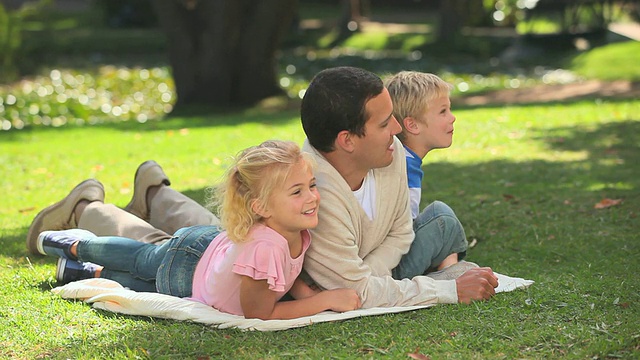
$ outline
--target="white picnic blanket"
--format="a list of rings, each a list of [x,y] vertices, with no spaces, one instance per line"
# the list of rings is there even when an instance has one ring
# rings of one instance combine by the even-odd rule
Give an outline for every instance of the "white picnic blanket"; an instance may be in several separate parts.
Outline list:
[[[90,304],[95,308],[123,314],[179,320],[185,320],[212,325],[221,328],[237,328],[247,330],[274,331],[306,326],[316,323],[341,320],[365,316],[403,312],[430,307],[434,305],[393,307],[380,307],[354,310],[342,313],[327,311],[315,315],[287,320],[272,320],[246,319],[241,316],[224,313],[204,304],[168,295],[146,292],[136,292],[123,287],[117,282],[106,279],[97,278],[78,281],[54,288],[52,292],[66,299],[82,300]],[[495,292],[506,292],[531,285],[534,281],[517,278],[495,273],[499,281],[499,285]]]

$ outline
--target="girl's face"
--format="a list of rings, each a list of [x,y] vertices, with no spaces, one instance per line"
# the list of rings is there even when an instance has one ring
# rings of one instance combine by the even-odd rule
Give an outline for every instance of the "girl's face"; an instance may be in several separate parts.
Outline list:
[[[300,239],[300,231],[316,227],[318,223],[318,212],[320,197],[316,185],[316,180],[310,168],[307,168],[301,159],[298,163],[293,166],[289,175],[281,186],[276,187],[270,197],[266,208],[262,210],[260,215],[264,218],[264,224],[282,235],[289,241]]]

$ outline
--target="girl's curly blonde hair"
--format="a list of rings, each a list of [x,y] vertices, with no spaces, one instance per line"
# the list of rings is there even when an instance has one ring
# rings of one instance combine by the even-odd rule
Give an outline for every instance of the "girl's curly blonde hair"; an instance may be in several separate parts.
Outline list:
[[[302,151],[296,143],[290,141],[268,140],[256,146],[250,147],[240,152],[235,159],[235,163],[227,172],[222,183],[213,191],[210,203],[216,207],[223,227],[232,241],[240,243],[248,241],[248,234],[252,226],[263,219],[253,211],[252,205],[256,200],[265,208],[274,189],[283,184],[289,175],[293,166],[302,161],[306,171],[313,170],[315,164],[310,156]]]

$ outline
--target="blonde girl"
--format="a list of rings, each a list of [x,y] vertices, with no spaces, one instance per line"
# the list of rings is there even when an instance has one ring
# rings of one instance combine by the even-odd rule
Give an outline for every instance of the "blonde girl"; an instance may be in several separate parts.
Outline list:
[[[293,142],[279,141],[267,141],[241,152],[215,193],[223,230],[215,226],[194,226],[179,229],[171,240],[160,246],[142,243],[129,238],[108,236],[99,237],[88,231],[79,229],[42,232],[38,238],[38,249],[41,254],[59,256],[57,278],[67,282],[94,277],[109,278],[137,291],[154,291],[202,302],[222,311],[251,318],[270,319],[287,319],[310,315],[327,310],[342,312],[359,308],[362,303],[353,289],[314,290],[298,277],[301,272],[305,253],[311,242],[309,230],[317,225],[320,198],[315,183],[312,160]],[[288,292],[295,300],[279,301]]]

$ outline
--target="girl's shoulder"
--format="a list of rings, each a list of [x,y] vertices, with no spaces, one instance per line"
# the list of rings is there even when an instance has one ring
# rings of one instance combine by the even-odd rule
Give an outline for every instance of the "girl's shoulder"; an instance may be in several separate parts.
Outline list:
[[[262,224],[256,224],[249,233],[249,240],[243,244],[246,248],[267,247],[272,247],[289,255],[289,244],[285,238],[277,232],[269,227]],[[311,238],[310,232],[306,230],[301,231],[302,241],[303,253],[307,250],[310,244]]]
[[[253,242],[257,240],[267,241],[271,241],[277,243],[282,241],[286,242],[285,238],[277,232],[271,228],[263,224],[259,223],[253,226],[248,235],[249,241],[247,242]]]
[[[257,248],[273,248],[273,251],[281,251],[283,252],[288,249],[288,244],[285,238],[274,230],[262,224],[255,224],[248,234],[247,241],[239,245],[246,250],[253,250]]]

